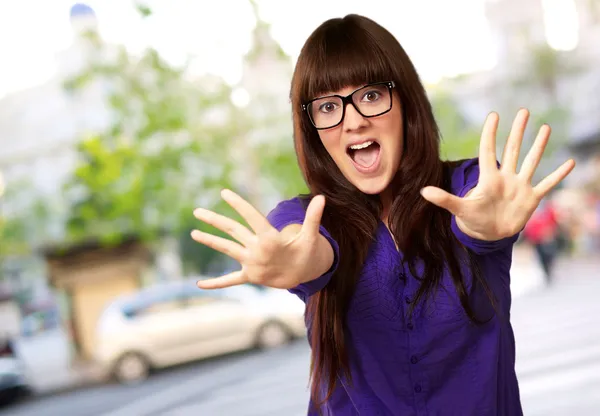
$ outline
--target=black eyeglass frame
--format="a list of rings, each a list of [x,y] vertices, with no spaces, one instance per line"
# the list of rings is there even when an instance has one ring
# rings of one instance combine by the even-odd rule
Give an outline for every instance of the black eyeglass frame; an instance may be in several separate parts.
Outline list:
[[[351,104],[360,115],[366,118],[370,118],[380,116],[391,111],[393,104],[392,89],[395,88],[395,81],[385,81],[381,82],[370,83],[358,88],[346,96],[336,95],[338,94],[324,96],[315,98],[302,105],[302,110],[306,112],[311,123],[317,130],[324,130],[336,127],[342,123],[345,117],[346,108],[348,104]],[[364,115],[356,105],[352,99],[352,96],[359,91],[370,86],[374,86],[376,85],[386,85],[389,91],[390,103],[388,109],[380,113],[372,115]],[[314,122],[308,108],[314,101],[320,100],[326,98],[333,98],[334,96],[342,100],[342,115],[340,121],[334,125],[327,127],[317,127]]]

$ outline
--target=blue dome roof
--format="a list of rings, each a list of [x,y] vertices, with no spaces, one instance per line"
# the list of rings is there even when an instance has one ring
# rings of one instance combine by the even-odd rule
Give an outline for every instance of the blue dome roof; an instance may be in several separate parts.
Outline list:
[[[83,3],[75,3],[71,8],[70,13],[70,17],[72,18],[83,17],[91,17],[95,16],[95,13],[93,9],[89,6]]]

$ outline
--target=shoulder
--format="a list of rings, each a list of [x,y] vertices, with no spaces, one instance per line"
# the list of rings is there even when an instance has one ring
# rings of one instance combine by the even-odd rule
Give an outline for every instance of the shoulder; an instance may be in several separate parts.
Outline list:
[[[273,215],[277,215],[297,213],[304,213],[306,209],[307,205],[307,200],[305,196],[300,195],[292,198],[280,201],[269,213],[269,216]]]
[[[463,196],[471,189],[476,186],[479,179],[479,167],[478,158],[473,158],[451,162],[450,163],[450,187],[452,193],[459,196]]]
[[[279,228],[292,223],[301,223],[303,220],[305,215],[307,204],[307,198],[304,196],[296,196],[296,197],[279,202],[267,215],[267,219],[274,227]]]

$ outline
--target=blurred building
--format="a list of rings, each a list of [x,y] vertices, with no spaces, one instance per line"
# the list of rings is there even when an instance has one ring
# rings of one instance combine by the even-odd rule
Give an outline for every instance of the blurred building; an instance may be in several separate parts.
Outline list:
[[[552,114],[552,110],[559,107],[568,113],[568,124],[562,127],[560,120],[547,120],[554,128],[553,140],[565,142],[566,146],[556,153],[556,160],[548,160],[548,169],[569,153],[577,159],[578,167],[565,181],[566,186],[576,186],[584,182],[592,181],[600,175],[591,155],[600,153],[600,73],[600,9],[599,2],[586,0],[485,0],[486,15],[496,49],[497,64],[492,70],[463,76],[444,83],[467,116],[479,125],[490,110],[499,111],[502,120],[511,120],[520,106],[532,109],[534,118],[541,112]],[[530,128],[529,134],[533,137],[537,125]]]
[[[273,187],[271,183],[260,175],[260,151],[255,150],[257,146],[268,144],[273,151],[278,151],[275,146],[284,145],[292,146],[292,124],[289,95],[293,70],[293,62],[271,35],[269,24],[260,19],[256,5],[253,1],[256,25],[252,33],[252,46],[244,58],[242,76],[237,89],[249,98],[237,104],[245,117],[252,120],[252,129],[240,138],[241,164],[245,168],[240,171],[240,189],[245,189],[255,207],[265,212],[282,198]]]
[[[11,291],[0,286],[0,341],[2,341],[15,338],[21,333],[21,319],[22,318],[21,311],[17,299]]]
[[[56,71],[46,83],[12,93],[0,100],[0,128],[3,151],[0,157],[0,171],[5,179],[5,188],[19,187],[20,200],[3,201],[2,214],[10,217],[15,211],[30,210],[33,222],[36,213],[31,210],[33,200],[43,199],[53,219],[47,226],[45,236],[40,229],[39,242],[43,243],[45,239],[60,241],[65,237],[64,223],[67,215],[67,202],[61,194],[62,186],[74,169],[77,159],[75,148],[77,141],[88,133],[104,127],[111,121],[105,102],[107,86],[95,81],[81,93],[71,95],[64,88],[64,82],[82,70],[90,56],[99,52],[84,35],[88,32],[97,30],[96,14],[88,5],[77,3],[70,9],[70,20],[73,30],[73,42],[69,47],[56,55]],[[39,305],[53,304],[54,300],[46,278],[47,273],[44,260],[41,254],[14,259],[5,259],[1,266],[19,277],[12,285],[16,290],[27,291],[32,297],[22,307],[24,311],[35,310],[35,314],[40,315]],[[57,290],[61,315],[67,319],[66,326],[71,327],[73,291]],[[28,336],[37,331],[30,330],[34,323],[29,318],[25,332]],[[50,308],[51,316],[56,309]],[[42,329],[49,326],[44,322]]]
[[[88,55],[93,52],[88,42],[79,35],[83,30],[93,30],[95,26],[95,16],[93,10],[86,6],[78,4],[71,9],[71,20],[75,34],[74,41],[70,47],[56,56],[56,71],[53,77],[45,83],[25,90],[12,93],[0,100],[0,128],[3,151],[0,157],[0,169],[4,175],[7,187],[21,179],[28,179],[36,191],[48,196],[57,195],[60,191],[60,187],[75,165],[74,143],[82,134],[105,126],[110,119],[103,101],[105,95],[101,84],[94,84],[82,94],[71,96],[64,90],[64,82],[82,68]]]

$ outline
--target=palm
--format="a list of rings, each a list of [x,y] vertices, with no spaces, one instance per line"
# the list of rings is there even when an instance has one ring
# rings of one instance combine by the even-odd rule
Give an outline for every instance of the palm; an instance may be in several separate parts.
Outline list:
[[[246,221],[251,229],[232,219],[202,208],[195,209],[194,215],[199,219],[229,234],[235,241],[196,230],[192,232],[193,239],[226,255],[240,263],[241,269],[224,276],[203,280],[197,284],[202,288],[210,289],[250,283],[259,284],[277,288],[290,288],[298,284],[299,280],[313,273],[315,262],[310,260],[317,257],[319,226],[325,203],[323,196],[314,197],[308,206],[303,224],[299,229],[290,231],[290,233],[280,232],[271,225],[266,218],[249,203],[233,192],[224,189],[222,196]]]
[[[463,198],[452,195],[436,187],[428,187],[423,190],[424,198],[437,205],[446,209],[456,216],[458,226],[465,232],[473,237],[485,240],[495,240],[514,235],[522,229],[544,196],[570,173],[576,163],[570,159],[535,186],[532,185],[532,179],[541,159],[550,135],[550,128],[546,125],[542,126],[534,143],[524,160],[521,170],[517,173],[517,167],[522,140],[529,113],[523,109],[516,117],[504,150],[500,169],[496,161],[496,134],[498,123],[498,117],[494,112],[487,118],[482,134],[479,155],[480,174],[478,184]]]

